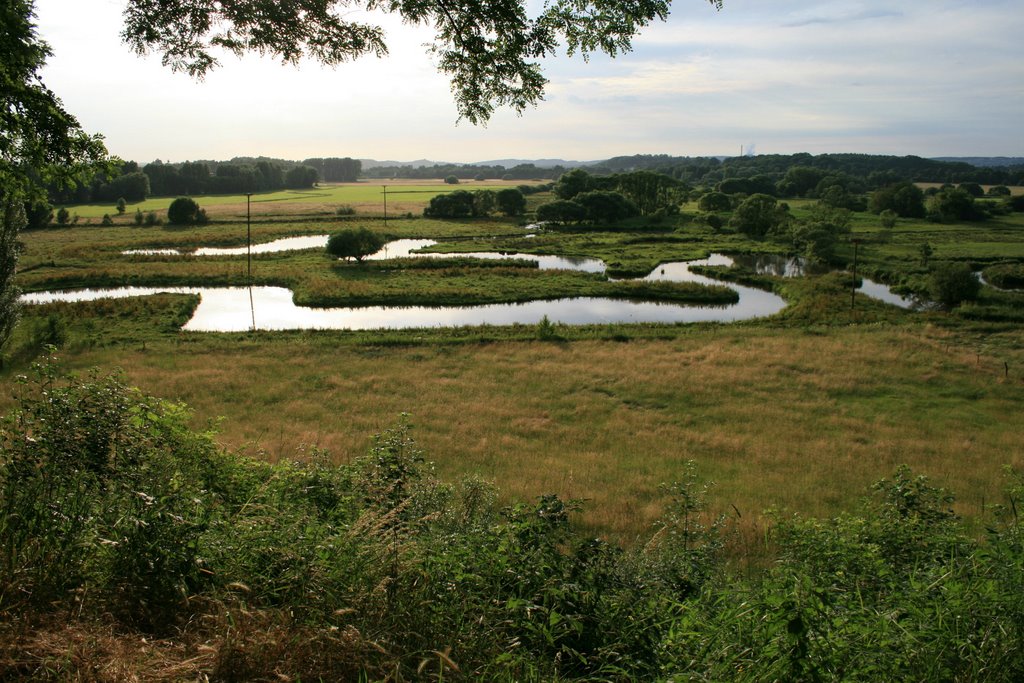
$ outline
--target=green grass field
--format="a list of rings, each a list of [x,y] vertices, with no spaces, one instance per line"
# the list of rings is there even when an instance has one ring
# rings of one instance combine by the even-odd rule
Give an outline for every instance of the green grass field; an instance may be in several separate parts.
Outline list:
[[[514,186],[518,183],[499,181],[465,181],[450,186],[442,181],[367,180],[356,183],[324,184],[308,190],[288,190],[254,193],[251,198],[251,211],[254,216],[306,213],[333,214],[339,206],[353,206],[363,213],[383,215],[386,186],[389,213],[395,216],[415,208],[422,209],[431,196],[456,190],[497,189]],[[131,222],[136,210],[164,214],[174,197],[151,197],[141,202],[128,203],[125,216],[117,216],[115,203],[74,205],[64,207],[72,214],[84,219],[94,219],[109,215],[118,222]],[[194,197],[212,218],[245,217],[247,198],[244,194],[230,195],[199,195]]]
[[[368,438],[410,412],[418,441],[449,479],[476,473],[496,482],[508,498],[527,499],[549,492],[587,500],[583,521],[589,530],[627,542],[643,534],[665,504],[659,484],[676,479],[685,460],[696,460],[701,476],[718,482],[713,498],[716,509],[741,511],[743,533],[751,540],[763,531],[769,507],[822,516],[852,507],[866,486],[903,463],[958,491],[959,511],[972,519],[997,496],[1004,464],[1020,467],[1024,376],[1023,294],[984,289],[978,302],[952,312],[908,312],[858,296],[854,310],[842,276],[791,279],[753,278],[787,298],[790,306],[774,318],[739,324],[558,327],[555,341],[540,341],[534,326],[386,332],[299,332],[219,335],[179,332],[196,299],[164,295],[140,300],[29,307],[8,353],[7,378],[23,371],[48,336],[49,317],[67,326],[62,361],[72,370],[121,368],[144,391],[192,405],[197,426],[218,417],[221,442],[273,460],[300,456],[310,444],[325,448],[340,462],[365,452]],[[617,273],[645,273],[661,262],[702,257],[713,251],[784,252],[786,246],[692,224],[685,217],[660,223],[639,220],[612,230],[547,232],[526,240],[520,221],[384,220],[361,212],[351,219],[307,214],[308,204],[272,201],[267,196],[253,222],[254,242],[363,224],[393,237],[462,238],[447,249],[524,251],[601,258]],[[223,222],[195,228],[80,226],[27,232],[19,284],[27,290],[96,284],[243,284],[245,257],[122,256],[123,248],[244,245],[245,222],[237,220],[237,197],[208,204]],[[617,286],[599,276],[453,263],[433,268],[339,265],[315,250],[257,257],[254,261],[255,282],[291,286],[305,303],[463,303],[611,292]],[[933,261],[950,259],[981,265],[1024,260],[1024,215],[1015,214],[973,224],[947,225],[901,220],[891,232],[882,232],[876,216],[857,213],[853,222],[862,272],[913,289],[923,287],[927,272],[918,251],[925,240],[934,247]],[[322,203],[371,201],[376,188],[346,186],[314,199]],[[840,244],[838,261],[852,259],[851,244]],[[807,212],[807,202],[790,202],[797,217]],[[477,185],[435,186],[431,192]],[[414,200],[420,214],[427,194]]]

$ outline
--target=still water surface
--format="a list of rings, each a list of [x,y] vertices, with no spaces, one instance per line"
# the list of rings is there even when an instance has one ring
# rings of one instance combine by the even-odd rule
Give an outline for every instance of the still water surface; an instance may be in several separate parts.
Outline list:
[[[724,306],[697,306],[591,297],[578,297],[520,303],[451,307],[415,306],[386,306],[318,308],[295,306],[290,290],[278,287],[132,287],[24,294],[24,302],[79,301],[149,295],[161,292],[199,294],[200,302],[184,330],[234,332],[251,330],[322,329],[396,329],[484,325],[536,324],[544,317],[563,324],[730,322],[773,315],[786,307],[783,299],[772,293],[750,287],[718,281],[689,272],[692,265],[732,266],[735,258],[715,253],[706,259],[662,264],[642,279],[726,285],[739,293],[738,303]],[[517,258],[536,261],[541,269],[568,269],[589,272],[605,272],[605,264],[597,259],[487,252],[473,252],[454,255],[489,259]],[[412,257],[443,258],[454,254],[413,252],[437,244],[434,240],[403,239],[391,242],[369,260]],[[253,253],[324,247],[327,235],[285,238],[253,247]],[[763,272],[792,276],[804,273],[796,267],[763,260],[764,266],[743,264]],[[193,252],[198,255],[239,255],[247,252],[246,247],[226,249],[204,248]],[[887,287],[865,280],[864,292],[879,299],[886,295]],[[139,250],[125,253],[170,253],[166,250]]]

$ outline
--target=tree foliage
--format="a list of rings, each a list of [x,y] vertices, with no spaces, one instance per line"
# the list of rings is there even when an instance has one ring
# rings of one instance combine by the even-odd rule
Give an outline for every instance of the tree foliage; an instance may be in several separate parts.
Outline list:
[[[947,223],[962,221],[982,220],[986,217],[985,213],[978,207],[972,194],[960,188],[948,188],[940,191],[928,199],[927,206],[927,216],[930,220]]]
[[[505,188],[497,191],[495,198],[497,209],[506,216],[519,216],[526,212],[526,199],[522,191],[516,188]]]
[[[338,258],[355,258],[357,262],[361,262],[365,257],[377,252],[385,245],[386,241],[384,237],[366,227],[356,229],[348,229],[337,232],[330,235],[326,248],[327,253]]]
[[[967,264],[959,263],[944,263],[939,265],[932,271],[929,283],[929,293],[932,298],[947,308],[953,308],[966,301],[971,301],[977,298],[981,288],[981,283]]]
[[[831,259],[840,240],[850,232],[851,212],[845,209],[837,208],[818,201],[811,209],[810,214],[805,220],[793,222],[789,231],[794,248],[805,257],[816,261],[827,262]]]
[[[780,206],[776,198],[763,194],[755,194],[743,200],[736,208],[730,221],[731,225],[740,231],[752,237],[763,237],[781,226],[788,218],[788,212]]]
[[[177,197],[170,205],[167,212],[167,218],[169,223],[176,225],[189,225],[206,223],[206,216],[205,212],[196,201],[188,197]]]
[[[603,222],[608,223],[639,215],[639,210],[634,203],[618,192],[599,190],[594,190],[578,194],[573,201],[583,207],[587,220],[595,222]]]
[[[27,190],[28,180],[43,180],[60,175],[66,177],[69,171],[80,169],[82,165],[102,160],[107,154],[100,137],[86,134],[75,117],[65,111],[59,98],[42,83],[40,72],[51,52],[49,46],[37,37],[34,22],[34,4],[32,0],[9,0],[0,5],[0,54],[4,55],[0,63],[0,174],[0,179],[5,185],[20,179]]]
[[[537,220],[543,222],[566,223],[573,223],[583,221],[586,217],[586,211],[583,206],[576,202],[571,200],[559,200],[548,202],[537,207],[536,216]]]
[[[424,210],[424,216],[436,218],[464,218],[474,216],[476,205],[474,193],[464,190],[459,190],[452,192],[438,195],[432,198],[428,206]]]
[[[332,158],[312,158],[304,160],[301,164],[316,169],[320,179],[326,182],[356,182],[362,170],[362,161],[348,157],[342,158],[330,157]]]
[[[617,189],[624,196],[636,207],[640,215],[646,216],[671,209],[678,209],[678,205],[686,199],[686,190],[682,182],[667,175],[646,171],[638,171],[621,175],[616,178]]]
[[[9,0],[0,4],[0,144],[0,349],[6,343],[17,319],[18,305],[13,283],[18,255],[17,233],[26,226],[25,203],[33,204],[42,199],[42,185],[48,180],[68,182],[86,165],[98,162],[107,156],[100,137],[87,135],[73,116],[65,111],[58,97],[43,84],[40,73],[50,52],[49,46],[37,37],[34,22],[34,5],[32,0]]]
[[[378,10],[399,15],[407,23],[431,25],[436,33],[430,51],[440,70],[449,77],[459,116],[473,123],[487,122],[496,107],[510,107],[519,113],[542,99],[546,82],[538,60],[555,55],[562,40],[569,55],[602,52],[614,57],[631,49],[631,39],[650,22],[668,18],[668,0],[638,0],[629,3],[598,0],[554,0],[532,17],[524,0],[465,0],[457,4],[432,0],[401,2],[397,0],[294,0],[284,3],[273,0],[128,0],[123,38],[137,53],[161,52],[164,64],[200,78],[218,64],[213,52],[219,48],[239,54],[249,51],[272,55],[294,65],[305,55],[331,66],[368,54],[383,56],[388,52],[382,27],[349,19],[359,10]],[[717,7],[722,0],[708,0]]]
[[[476,189],[472,191],[465,189],[458,189],[451,193],[447,193],[431,198],[429,206],[423,210],[423,215],[429,218],[476,218],[488,216],[498,208],[508,215],[517,215],[505,212],[499,204],[501,193],[497,193],[492,189]],[[525,199],[523,199],[523,208],[525,208]],[[518,193],[516,189],[511,190]]]
[[[574,169],[560,176],[553,189],[553,193],[558,199],[565,200],[573,200],[578,194],[595,189],[596,178],[583,169]]]
[[[19,291],[14,282],[18,257],[20,252],[20,246],[18,242],[18,234],[27,224],[21,193],[11,191],[0,185],[0,350],[6,344],[19,318]]]
[[[698,208],[703,211],[710,212],[721,212],[730,210],[733,206],[730,198],[726,193],[717,192],[708,192],[701,196],[698,202]]]
[[[318,172],[311,166],[300,165],[288,170],[285,174],[285,186],[290,189],[308,189],[313,187],[318,181]]]
[[[880,213],[887,209],[894,211],[898,216],[905,218],[921,218],[925,216],[924,197],[923,191],[911,182],[898,182],[879,189],[872,193],[870,200],[870,210],[875,213]]]

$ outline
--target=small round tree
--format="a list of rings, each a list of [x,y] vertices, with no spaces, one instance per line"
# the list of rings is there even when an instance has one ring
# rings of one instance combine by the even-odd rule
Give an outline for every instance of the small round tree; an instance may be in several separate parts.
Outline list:
[[[952,308],[965,301],[970,301],[976,299],[981,287],[980,282],[968,265],[961,263],[946,263],[935,268],[931,274],[930,283],[930,296],[947,308]]]
[[[365,257],[377,252],[383,247],[386,241],[382,236],[366,228],[346,229],[333,234],[329,237],[326,249],[328,254],[340,258],[355,258],[357,262],[361,262]]]
[[[526,212],[526,199],[522,191],[516,188],[505,188],[498,191],[496,195],[497,209],[507,216],[519,216]]]
[[[740,231],[754,238],[761,238],[775,230],[787,220],[788,216],[785,204],[779,204],[775,198],[764,194],[754,194],[742,201],[736,208],[730,221],[731,225]]]
[[[715,191],[707,193],[701,196],[698,202],[698,208],[703,211],[712,213],[728,211],[732,208],[731,199],[727,194]]]
[[[538,206],[536,213],[537,220],[541,222],[567,223],[574,222],[580,222],[586,218],[586,211],[582,205],[570,200],[556,200]]]
[[[168,209],[167,216],[168,222],[175,225],[191,225],[199,223],[204,223],[206,219],[205,211],[199,207],[198,203],[188,197],[178,197],[173,201]]]

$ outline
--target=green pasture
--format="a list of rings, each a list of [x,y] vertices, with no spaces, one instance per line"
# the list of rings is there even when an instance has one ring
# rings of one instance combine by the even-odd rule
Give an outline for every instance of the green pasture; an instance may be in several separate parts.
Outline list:
[[[666,502],[658,487],[691,458],[721,487],[723,506],[735,505],[744,514],[743,533],[756,537],[770,506],[826,515],[853,506],[856,493],[903,462],[964,494],[958,512],[975,516],[996,489],[1003,464],[1018,464],[1024,359],[1024,294],[983,287],[978,301],[953,311],[904,311],[857,294],[851,307],[849,276],[843,273],[783,280],[739,270],[707,269],[707,274],[775,290],[790,304],[776,317],[734,324],[473,327],[435,330],[210,334],[181,332],[197,301],[189,296],[28,307],[4,361],[6,377],[24,371],[46,342],[58,342],[70,370],[122,368],[133,385],[196,408],[197,424],[222,415],[221,440],[271,460],[295,457],[301,444],[323,447],[339,462],[365,451],[366,437],[388,427],[400,412],[413,413],[418,437],[446,476],[480,475],[498,482],[511,501],[550,492],[593,501],[582,521],[593,532],[629,542],[649,526]],[[307,212],[313,201],[355,204],[381,189],[370,185],[328,187],[311,194],[274,193],[253,204],[253,242],[366,226],[389,237],[438,238],[451,257],[437,260],[353,263],[336,261],[317,249],[253,257],[253,282],[291,287],[297,302],[308,305],[454,305],[587,295],[705,301],[726,295],[722,290],[673,286],[653,288],[581,272],[541,271],[523,262],[467,260],[464,252],[495,251],[601,258],[617,278],[645,274],[663,262],[703,258],[712,252],[785,253],[792,247],[774,239],[754,240],[727,228],[716,231],[694,220],[695,206],[664,220],[641,218],[614,225],[543,229],[527,239],[523,219],[451,220],[423,219]],[[247,227],[234,198],[217,198],[223,211],[216,222],[197,227],[81,225],[25,232],[18,283],[24,290],[117,285],[239,285],[248,282],[246,257],[139,256],[121,254],[125,249],[245,245]],[[858,272],[920,294],[926,292],[929,268],[948,259],[985,267],[1010,283],[1024,258],[1024,213],[974,223],[942,224],[900,219],[892,230],[883,230],[876,215],[861,213],[836,249],[834,267],[852,266],[852,237],[858,238]],[[809,202],[793,201],[790,209],[797,218],[807,215]],[[435,192],[476,187],[403,185]],[[926,241],[934,252],[924,264],[920,248]]]
[[[302,206],[314,206],[332,214],[331,208],[347,205],[379,205],[378,212],[382,214],[386,186],[389,206],[404,206],[415,202],[421,207],[428,205],[430,197],[458,190],[497,189],[516,186],[516,183],[495,181],[466,181],[452,185],[441,182],[425,183],[412,183],[405,181],[368,180],[357,183],[337,184],[325,184],[306,190],[283,190],[271,192],[254,193],[251,197],[251,209],[254,215],[277,213]],[[227,213],[245,217],[246,194],[198,195],[193,197],[210,215]],[[84,219],[102,218],[105,213],[117,219],[116,202],[64,206],[70,213]],[[128,203],[126,214],[118,220],[131,220],[136,210],[165,212],[174,197],[149,197],[145,201]]]

